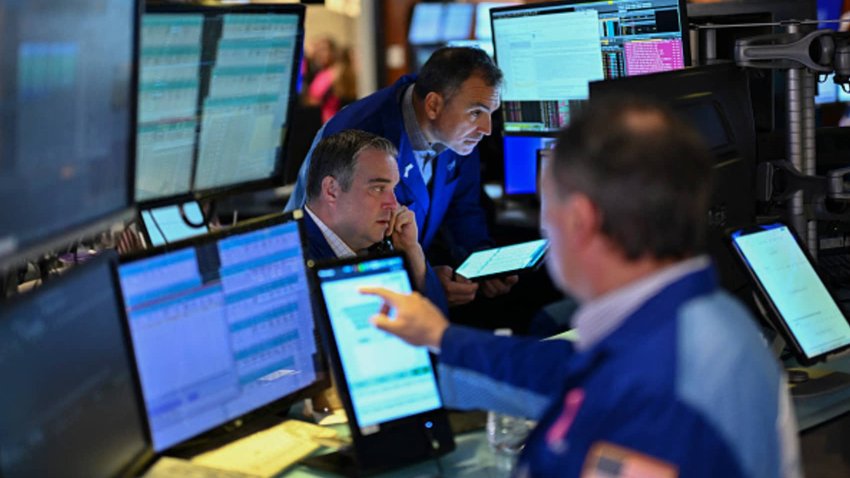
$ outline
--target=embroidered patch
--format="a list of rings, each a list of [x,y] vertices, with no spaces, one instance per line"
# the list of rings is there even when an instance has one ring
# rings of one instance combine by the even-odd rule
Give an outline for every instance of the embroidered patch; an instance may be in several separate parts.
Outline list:
[[[564,453],[567,448],[565,438],[585,398],[585,394],[583,389],[573,389],[568,392],[564,400],[564,407],[559,417],[549,428],[546,434],[546,441],[549,448],[553,453],[560,454]]]
[[[582,471],[581,478],[678,478],[678,470],[676,466],[667,462],[633,450],[606,442],[599,441],[595,443],[590,449]]]

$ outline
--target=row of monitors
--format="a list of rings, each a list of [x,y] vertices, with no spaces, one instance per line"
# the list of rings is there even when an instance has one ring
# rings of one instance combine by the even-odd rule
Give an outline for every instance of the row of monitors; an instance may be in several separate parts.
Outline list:
[[[368,318],[380,309],[381,299],[350,292],[366,283],[409,293],[410,284],[402,257],[368,259],[360,265],[327,264],[307,270],[300,210],[291,215],[278,216],[122,260],[119,265],[113,254],[104,254],[0,308],[0,381],[9,390],[0,397],[0,473],[4,476],[112,476],[132,462],[163,451],[256,410],[279,411],[292,402],[328,386],[327,370],[318,341],[313,299],[319,287],[328,299],[323,306],[331,322],[343,369],[354,422],[363,434],[378,425],[441,408],[433,373],[422,373],[431,366],[427,350],[410,346],[369,326]],[[394,361],[381,360],[390,353]]]
[[[136,201],[149,204],[272,184],[281,179],[281,164],[302,54],[304,5],[247,5],[219,6],[150,4],[143,13],[143,0],[78,0],[59,7],[41,2],[3,2],[0,23],[0,201],[0,267],[9,266],[130,217]]]
[[[468,40],[472,38],[480,40],[490,40],[492,36],[489,13],[492,8],[510,5],[517,2],[480,2],[475,4],[469,3],[418,3],[414,5],[411,21],[408,32],[408,42],[413,45],[432,45],[454,41]]]

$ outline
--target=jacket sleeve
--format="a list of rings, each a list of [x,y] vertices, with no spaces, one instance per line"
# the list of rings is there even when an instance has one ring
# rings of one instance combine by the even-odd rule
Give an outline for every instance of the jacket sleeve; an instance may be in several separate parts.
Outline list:
[[[444,218],[444,222],[457,245],[464,249],[463,254],[467,255],[472,252],[492,245],[492,241],[489,234],[485,214],[480,201],[481,188],[480,183],[480,161],[477,147],[469,156],[457,158],[458,178],[449,207]]]
[[[437,306],[444,315],[448,317],[448,303],[442,285],[432,267],[426,260],[425,290],[422,292],[433,304]]]
[[[442,395],[448,407],[464,409],[486,409],[534,419],[540,418],[555,395],[561,392],[569,370],[569,363],[574,351],[572,343],[564,340],[551,340],[541,341],[532,338],[500,337],[484,331],[453,325],[446,330],[442,340],[439,361],[439,376]]]

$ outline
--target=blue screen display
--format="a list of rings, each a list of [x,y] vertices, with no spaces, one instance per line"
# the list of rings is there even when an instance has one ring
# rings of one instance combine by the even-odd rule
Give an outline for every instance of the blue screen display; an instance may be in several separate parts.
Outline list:
[[[318,275],[358,425],[364,435],[377,430],[376,425],[440,408],[442,404],[427,349],[410,345],[398,338],[376,328],[368,321],[382,306],[381,298],[359,294],[358,289],[365,286],[379,286],[401,293],[410,293],[412,289],[402,258],[397,257],[370,260],[354,265],[347,265],[319,270]]]
[[[317,351],[310,298],[298,225],[293,221],[223,238],[216,241],[122,264],[119,273],[155,450],[159,451],[309,386],[317,380],[314,356]]]

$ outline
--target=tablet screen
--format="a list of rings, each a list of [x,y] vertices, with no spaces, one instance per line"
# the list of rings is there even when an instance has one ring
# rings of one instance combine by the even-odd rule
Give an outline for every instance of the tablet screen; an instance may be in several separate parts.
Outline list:
[[[442,404],[427,348],[412,346],[393,336],[374,327],[369,320],[382,306],[382,298],[359,294],[358,289],[364,286],[378,286],[402,293],[409,293],[413,290],[401,256],[367,260],[363,262],[320,269],[318,275],[325,303],[357,422],[364,435],[378,430],[375,425],[441,408]]]
[[[183,205],[183,211],[187,219],[194,224],[200,224],[200,226],[192,226],[184,220],[180,212],[180,206],[173,205],[141,211],[141,215],[152,246],[154,247],[207,233],[208,229],[204,223],[204,217],[197,202],[188,202]]]
[[[501,274],[526,269],[536,266],[546,252],[548,245],[548,239],[541,239],[533,241],[480,251],[471,254],[456,271],[457,274],[470,279]]]
[[[850,325],[835,302],[787,226],[777,224],[753,233],[733,233],[733,242],[748,267],[760,283],[783,321],[808,358],[813,358],[850,344]]]

